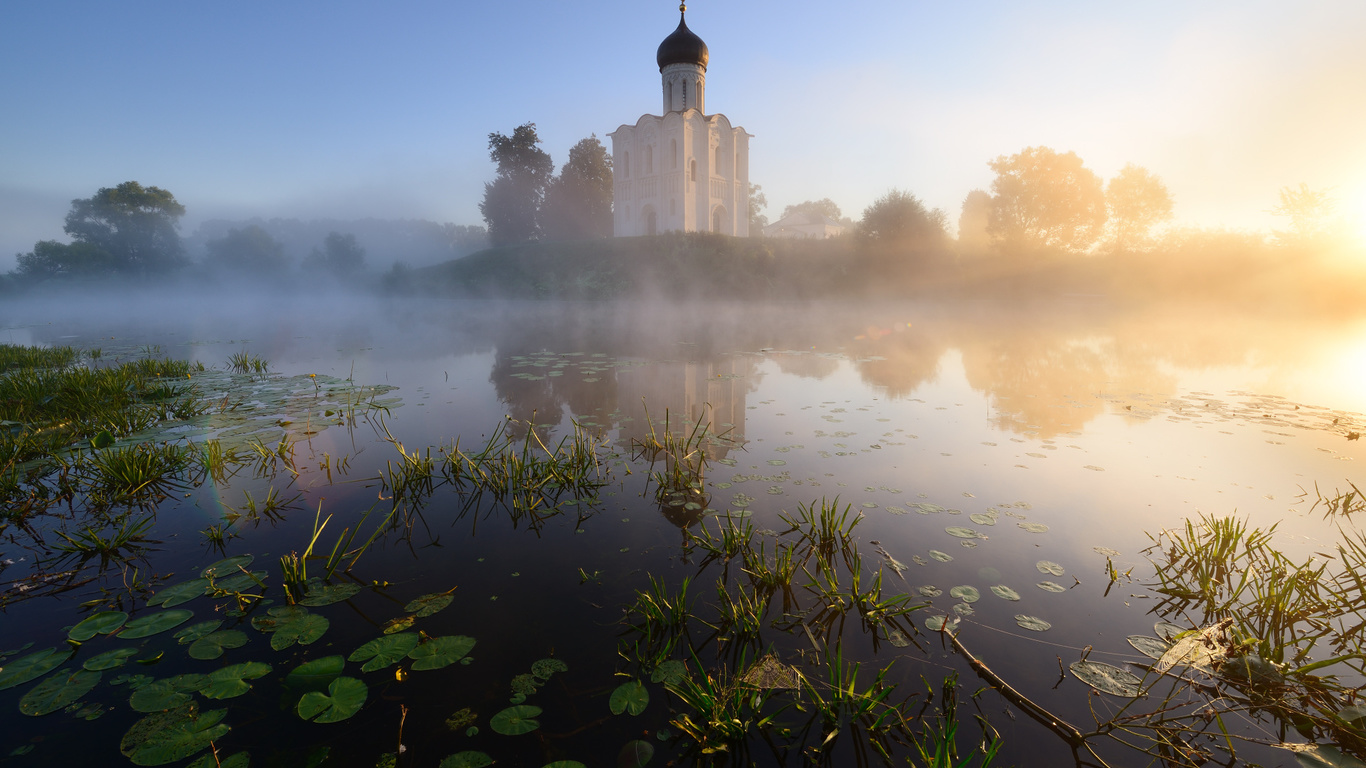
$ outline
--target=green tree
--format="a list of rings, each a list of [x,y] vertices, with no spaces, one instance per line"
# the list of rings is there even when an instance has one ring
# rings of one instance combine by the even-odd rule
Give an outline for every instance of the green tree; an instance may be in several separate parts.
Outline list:
[[[154,186],[145,188],[135,181],[127,181],[114,188],[100,188],[92,198],[74,200],[65,221],[64,231],[76,242],[95,246],[108,254],[116,272],[145,275],[167,272],[186,264],[183,246],[177,230],[178,221],[186,209],[167,191]]]
[[[307,270],[320,270],[340,278],[353,276],[364,268],[365,252],[358,244],[354,235],[332,231],[325,237],[322,249],[315,247],[301,265]]]
[[[995,240],[1011,250],[1031,250],[1058,249],[1075,252],[1085,251],[1096,242],[1107,219],[1105,198],[1101,181],[1073,151],[1061,155],[1049,147],[1028,147],[1016,155],[999,157],[988,165],[997,174],[992,184],[993,203],[988,231]]]
[[[958,226],[958,249],[960,254],[971,255],[980,255],[987,251],[991,239],[988,232],[992,207],[992,197],[986,192],[980,189],[970,191],[963,201]]]
[[[894,189],[877,200],[865,210],[858,228],[858,235],[864,242],[886,248],[922,250],[943,246],[946,237],[945,227],[946,215],[940,209],[928,210],[918,198],[907,192]]]
[[[499,166],[494,182],[485,183],[485,196],[479,207],[488,227],[490,242],[496,246],[532,240],[540,235],[539,216],[546,186],[554,170],[552,158],[539,148],[540,140],[537,136],[534,123],[527,123],[516,128],[511,137],[495,132],[489,135],[490,158]]]
[[[286,261],[283,246],[261,227],[253,224],[243,228],[231,229],[222,237],[207,241],[205,245],[207,253],[206,264],[211,267],[232,271],[265,274],[278,273],[286,267]]]
[[[30,253],[17,255],[17,275],[26,280],[38,280],[55,279],[78,276],[98,276],[111,274],[117,271],[117,266],[113,258],[107,251],[93,244],[80,242],[66,244],[55,241],[38,241]]]
[[[843,217],[840,207],[827,197],[817,201],[807,201],[786,206],[780,220],[796,213],[803,213],[818,216],[826,216],[839,223]]]
[[[768,217],[761,212],[768,207],[767,196],[763,193],[761,185],[750,183],[748,189],[748,202],[749,234],[756,237],[762,236],[763,230],[769,223]]]
[[[1275,230],[1275,236],[1279,242],[1286,245],[1307,244],[1322,238],[1330,232],[1336,203],[1331,190],[1313,190],[1304,182],[1297,188],[1287,186],[1281,189],[1279,194],[1280,204],[1269,211],[1274,215],[1288,217],[1291,228],[1287,231]]]
[[[559,176],[550,180],[546,186],[541,218],[542,229],[547,237],[554,239],[585,239],[610,237],[613,233],[612,204],[613,196],[612,159],[595,134],[578,142],[570,149],[568,162],[563,165]]]
[[[1173,214],[1173,203],[1170,194],[1161,179],[1143,168],[1130,163],[1108,182],[1105,197],[1109,215],[1109,228],[1112,242],[1116,250],[1125,250],[1135,246],[1146,240],[1153,226],[1171,219]]]

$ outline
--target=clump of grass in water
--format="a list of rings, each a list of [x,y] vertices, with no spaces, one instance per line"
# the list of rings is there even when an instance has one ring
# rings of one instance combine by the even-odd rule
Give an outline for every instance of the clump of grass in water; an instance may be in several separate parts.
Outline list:
[[[797,515],[790,516],[786,513],[780,513],[778,518],[791,527],[783,535],[795,532],[800,533],[800,541],[807,546],[807,556],[815,555],[827,559],[832,558],[837,550],[845,554],[846,562],[853,543],[852,531],[863,519],[861,512],[851,516],[851,505],[845,505],[843,510],[839,510],[839,498],[832,500],[820,499],[819,506],[814,502],[808,506],[799,504]]]
[[[54,546],[58,551],[77,556],[83,561],[98,556],[103,564],[113,560],[126,560],[142,555],[150,545],[161,543],[146,537],[155,521],[153,516],[149,515],[134,522],[131,515],[125,514],[113,520],[113,529],[107,536],[90,526],[83,526],[81,530],[72,535],[58,530],[57,535],[67,543]]]
[[[228,361],[229,368],[232,372],[242,374],[250,374],[262,377],[268,376],[269,370],[269,363],[261,357],[252,354],[245,349],[229,356]]]
[[[708,460],[704,444],[710,435],[710,422],[699,417],[685,436],[675,435],[670,426],[670,415],[667,408],[661,434],[657,431],[646,407],[645,417],[650,433],[643,439],[632,438],[631,445],[635,459],[646,458],[650,461],[649,475],[655,484],[655,499],[658,504],[681,507],[689,501],[705,505],[703,487]],[[663,470],[655,471],[654,465],[661,460],[665,463]]]

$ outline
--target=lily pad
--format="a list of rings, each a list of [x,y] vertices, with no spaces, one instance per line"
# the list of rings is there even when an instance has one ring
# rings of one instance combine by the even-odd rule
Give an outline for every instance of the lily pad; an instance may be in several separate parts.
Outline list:
[[[958,617],[951,618],[944,615],[934,615],[926,618],[924,622],[925,626],[931,631],[947,631],[951,632],[957,628],[959,621]]]
[[[127,612],[119,611],[105,611],[92,614],[74,626],[68,634],[69,639],[78,643],[87,641],[98,634],[109,635],[121,628],[128,618]]]
[[[408,615],[408,616],[396,618],[391,620],[384,625],[382,629],[383,634],[393,634],[403,632],[412,627],[416,619],[416,615]]]
[[[1034,631],[1042,632],[1052,628],[1052,624],[1040,618],[1022,614],[1015,616],[1015,620],[1020,627]]]
[[[1017,592],[1005,585],[997,585],[990,587],[990,591],[1002,599],[1009,601],[1019,601],[1021,598]]]
[[[1036,567],[1039,572],[1056,576],[1062,576],[1065,571],[1063,566],[1055,562],[1043,560],[1036,563]]]
[[[254,589],[260,589],[268,575],[267,571],[255,571],[250,573],[241,573],[231,574],[215,582],[215,587],[219,590],[230,593],[237,592],[248,592]]]
[[[201,695],[211,699],[221,699],[232,698],[244,694],[251,689],[251,685],[245,681],[262,677],[272,671],[270,665],[260,662],[247,662],[218,669],[210,673],[204,687],[200,689]]]
[[[1021,522],[1016,525],[1024,530],[1031,533],[1044,533],[1049,530],[1049,526],[1041,523],[1025,522]]]
[[[297,706],[297,712],[302,719],[320,723],[332,723],[347,719],[360,710],[367,698],[368,688],[364,682],[350,677],[338,677],[329,684],[326,694],[318,691],[310,691],[301,698]]]
[[[939,562],[949,562],[953,560],[953,556],[941,551],[932,549],[928,553],[930,557]]]
[[[295,644],[308,645],[316,641],[326,632],[330,625],[327,618],[317,614],[294,612],[277,616],[272,632],[271,647],[275,650],[282,650]],[[269,612],[273,614],[281,608],[274,608]]]
[[[181,689],[171,679],[161,679],[135,689],[129,700],[129,706],[135,711],[143,713],[161,712],[177,708],[191,702],[193,698]]]
[[[222,624],[222,620],[209,620],[211,621],[200,622],[180,630],[172,636],[181,644],[191,644],[217,630]]]
[[[438,768],[484,768],[493,764],[492,758],[484,752],[468,750],[447,756],[441,761]]]
[[[650,691],[645,689],[645,684],[640,681],[633,681],[617,686],[612,692],[612,698],[608,702],[614,716],[624,712],[629,712],[633,715],[640,715],[650,703]]]
[[[73,652],[70,648],[52,648],[33,653],[6,664],[0,670],[0,690],[11,688],[32,680],[56,668],[69,659]]]
[[[344,671],[345,659],[339,655],[332,655],[303,663],[287,674],[284,680],[286,686],[296,690],[311,691],[322,691],[327,689],[328,685]]]
[[[972,603],[980,600],[980,593],[976,588],[969,585],[961,585],[950,588],[950,595],[955,598],[960,600],[965,603]]]
[[[123,639],[136,639],[151,636],[178,626],[193,617],[193,612],[185,609],[170,609],[139,618],[128,622],[118,636]]]
[[[1046,580],[1039,583],[1035,586],[1048,592],[1061,593],[1066,591],[1067,588],[1055,582]]]
[[[545,658],[537,661],[532,664],[531,671],[532,675],[543,681],[548,680],[554,673],[567,671],[569,666],[559,659],[549,658]]]
[[[138,655],[139,649],[126,647],[103,652],[86,660],[82,665],[84,669],[94,671],[113,669],[124,666],[131,657]]]
[[[662,683],[666,685],[672,685],[681,681],[686,675],[686,665],[680,660],[670,660],[662,663],[653,670],[650,681],[657,683]]]
[[[1314,744],[1295,751],[1295,759],[1302,768],[1366,768],[1366,764],[1354,757],[1343,752],[1337,746],[1318,744]]]
[[[186,768],[249,768],[250,762],[250,754],[246,752],[238,752],[226,758],[219,758],[213,754],[204,755],[184,767]]]
[[[323,606],[345,601],[363,590],[360,585],[350,582],[345,582],[332,585],[324,584],[320,579],[310,579],[307,585],[306,596],[300,601],[300,605],[311,606]]]
[[[1126,670],[1106,663],[1083,660],[1070,664],[1070,670],[1078,679],[1099,691],[1129,698],[1135,698],[1140,694],[1141,680]]]
[[[505,735],[521,735],[537,729],[540,725],[538,721],[534,719],[542,713],[541,708],[531,705],[517,705],[503,710],[494,715],[490,721],[490,726],[495,732]]]
[[[1157,622],[1154,626],[1154,631],[1158,637],[1170,643],[1176,641],[1179,635],[1190,630],[1188,628],[1165,622]]]
[[[985,536],[979,532],[967,527],[957,526],[950,526],[945,529],[946,532],[953,536],[958,538],[969,539],[985,538]]]
[[[102,676],[102,672],[79,669],[64,675],[56,675],[43,680],[22,697],[18,707],[23,714],[31,716],[42,716],[66,707],[76,702],[97,685]]]
[[[643,768],[654,758],[655,748],[648,741],[640,740],[634,740],[625,744],[619,752],[617,762],[618,768]]]
[[[383,635],[364,644],[349,656],[348,660],[354,662],[365,662],[362,668],[362,672],[370,672],[385,668],[401,660],[416,647],[420,638],[416,633],[401,633],[390,635]]]
[[[932,585],[927,585],[917,588],[920,595],[931,598],[937,597],[943,594],[942,590]]]
[[[413,671],[439,669],[454,663],[466,656],[476,643],[475,638],[458,635],[431,638],[426,642],[419,645],[407,654],[413,661],[412,667]]]
[[[126,732],[120,743],[120,751],[136,765],[145,766],[163,765],[189,757],[202,750],[228,733],[230,728],[220,722],[226,714],[226,710],[215,710],[201,714],[195,704],[189,703],[170,711],[155,713],[141,719]]]
[[[1169,643],[1158,638],[1149,636],[1139,635],[1132,635],[1127,637],[1129,644],[1137,650],[1147,656],[1159,661],[1169,648]]]
[[[147,601],[148,605],[159,605],[165,608],[170,608],[184,603],[206,594],[210,583],[208,578],[200,577],[166,587],[156,593]]]
[[[254,561],[254,555],[247,554],[226,558],[216,562],[204,568],[200,573],[200,577],[211,577],[217,579],[239,572],[239,568],[248,568]]]
[[[191,644],[188,650],[189,656],[196,659],[205,660],[220,658],[226,650],[244,646],[248,641],[246,634],[236,630],[222,630],[213,632]]]
[[[413,599],[404,607],[405,611],[414,614],[421,619],[432,615],[447,607],[453,600],[453,594],[426,594]]]
[[[996,525],[996,518],[990,514],[980,513],[976,513],[969,516],[972,521],[977,524],[987,526],[992,526]]]

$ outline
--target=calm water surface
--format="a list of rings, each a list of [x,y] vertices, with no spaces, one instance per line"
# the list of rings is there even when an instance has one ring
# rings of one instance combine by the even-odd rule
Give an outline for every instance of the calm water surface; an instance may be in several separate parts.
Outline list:
[[[1359,483],[1366,392],[1366,322],[1305,323],[1178,311],[1123,311],[1088,299],[1029,312],[995,305],[841,304],[789,306],[517,305],[351,300],[322,303],[266,302],[227,310],[196,301],[0,308],[0,342],[100,348],[105,359],[160,353],[223,370],[230,355],[245,350],[266,359],[277,379],[316,375],[392,387],[385,427],[406,449],[479,444],[507,417],[535,424],[548,443],[569,433],[572,420],[613,439],[610,482],[597,505],[577,505],[538,528],[512,525],[505,515],[458,515],[459,499],[439,491],[408,538],[392,537],[364,555],[352,575],[390,585],[321,609],[332,625],[319,643],[272,652],[261,634],[214,663],[190,660],[167,632],[141,641],[148,656],[165,651],[159,664],[135,671],[160,677],[248,660],[266,660],[275,670],[244,697],[202,704],[228,707],[225,754],[248,749],[255,764],[301,764],[316,745],[331,745],[333,765],[369,765],[398,745],[401,714],[405,764],[430,765],[466,748],[487,752],[502,764],[539,766],[561,758],[609,766],[627,740],[648,737],[668,761],[672,696],[656,684],[642,716],[611,715],[607,699],[629,667],[617,653],[621,612],[651,573],[676,584],[691,574],[708,600],[720,567],[702,573],[681,529],[699,520],[659,510],[646,486],[647,463],[630,460],[630,440],[647,435],[649,421],[709,419],[728,444],[714,447],[707,478],[711,509],[749,512],[756,528],[782,531],[778,513],[834,496],[865,516],[856,531],[867,571],[896,559],[906,570],[883,569],[891,592],[943,591],[917,619],[954,610],[949,588],[971,584],[983,595],[962,622],[963,642],[1021,691],[1082,727],[1092,723],[1086,686],[1058,672],[1091,645],[1093,660],[1139,660],[1124,637],[1154,633],[1146,549],[1158,532],[1205,513],[1282,524],[1276,539],[1294,557],[1325,550],[1340,534],[1313,506],[1316,493]],[[278,557],[305,548],[318,508],[339,531],[385,495],[377,477],[398,454],[374,422],[339,428],[306,408],[289,411],[301,474],[274,482],[299,500],[278,524],[241,525],[226,554],[250,553],[278,581]],[[474,636],[473,662],[395,680],[391,670],[361,675],[371,688],[365,709],[341,725],[300,722],[277,681],[300,662],[355,650],[416,595],[453,589],[456,602],[418,627],[429,634]],[[0,756],[31,744],[14,765],[120,764],[119,737],[140,715],[127,708],[127,690],[103,683],[84,698],[110,710],[90,723],[60,712],[36,719],[18,714],[17,702],[32,684],[0,692]],[[271,484],[246,472],[220,486],[202,486],[158,510],[159,548],[137,566],[172,585],[216,558],[199,532]],[[82,603],[119,590],[131,571],[91,565],[86,586],[54,597],[12,601],[0,622],[0,649],[60,646]],[[845,631],[846,655],[892,667],[906,694],[959,669],[968,693],[981,687],[975,675],[932,634],[902,650],[851,629]],[[1055,765],[1073,762],[1067,746],[989,691],[967,706],[989,718],[1005,739],[1004,764]],[[536,736],[503,737],[487,727],[488,717],[508,705],[510,679],[551,655],[570,667],[527,700],[543,709]],[[0,546],[6,595],[56,555],[13,529]],[[768,640],[789,663],[803,664],[804,641],[774,630]],[[479,712],[479,734],[448,730],[443,721],[464,706]],[[1107,557],[1135,578],[1106,592]],[[350,458],[345,477],[320,470],[324,455]],[[1052,623],[1045,633],[1020,628],[1017,613]],[[119,646],[117,637],[88,642],[81,656]],[[1266,764],[1293,764],[1288,753],[1252,753]],[[996,584],[1013,588],[1021,600],[1003,601],[987,590]],[[216,607],[204,598],[185,606],[208,618]],[[1040,560],[1063,565],[1063,576],[1040,573]],[[949,527],[971,527],[981,538],[956,538]],[[1057,594],[1035,586],[1046,579],[1068,588]],[[191,438],[214,434],[211,416]],[[760,751],[759,764],[779,764],[772,752]],[[580,584],[579,568],[602,578]]]

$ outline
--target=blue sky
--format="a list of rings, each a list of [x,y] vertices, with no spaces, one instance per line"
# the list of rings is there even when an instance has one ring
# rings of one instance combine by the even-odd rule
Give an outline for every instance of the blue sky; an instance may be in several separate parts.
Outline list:
[[[483,182],[492,177],[486,135],[533,121],[558,167],[575,141],[660,110],[655,48],[677,23],[677,3],[664,0],[565,2],[70,2],[4,3],[0,21],[0,271],[38,239],[58,238],[70,200],[131,179],[168,189],[187,207],[184,234],[206,218],[264,216],[411,217],[478,225]],[[787,204],[830,196],[852,217],[890,188],[907,189],[955,220],[966,192],[990,186],[989,159],[1040,144],[1076,152],[1103,178],[1132,161],[1163,177],[1174,194],[1178,223],[1257,229],[1275,224],[1266,214],[1283,185],[1332,186],[1344,211],[1366,216],[1366,7],[1362,0],[1078,2],[849,2],[694,0],[688,24],[710,47],[707,106],[753,133],[750,177],[766,191],[772,218]]]

